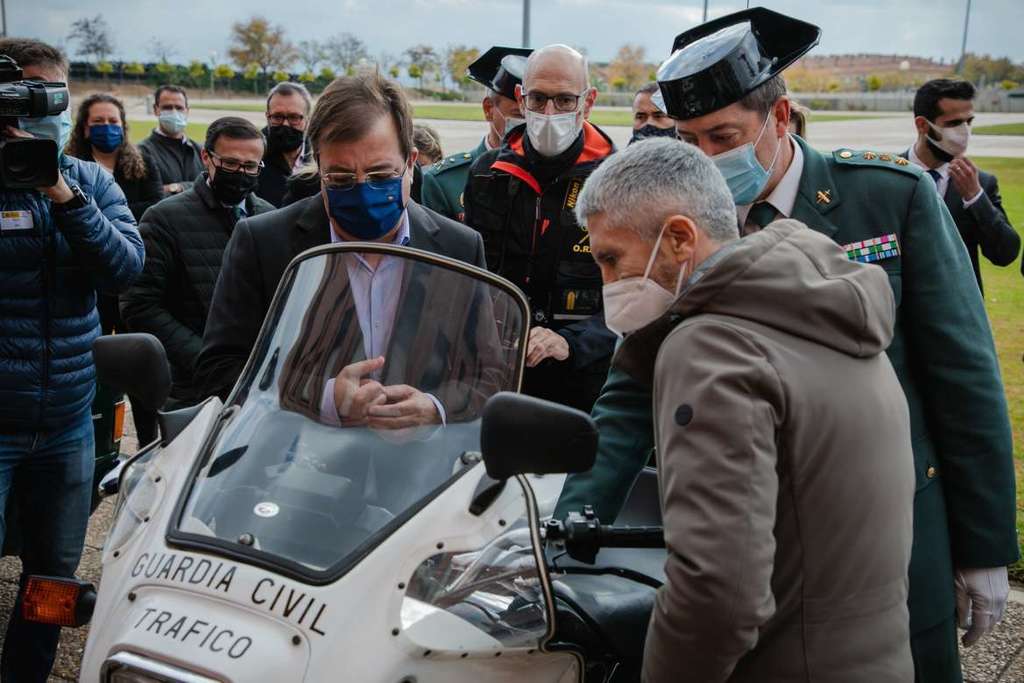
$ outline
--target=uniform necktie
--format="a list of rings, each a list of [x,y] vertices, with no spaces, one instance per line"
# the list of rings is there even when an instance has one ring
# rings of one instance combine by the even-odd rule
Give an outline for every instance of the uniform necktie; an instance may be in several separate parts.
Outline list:
[[[759,228],[763,228],[773,221],[778,213],[774,206],[766,201],[754,203],[749,212],[747,218],[748,222],[752,222]]]
[[[928,169],[927,174],[932,178],[938,188],[938,186],[942,177],[938,171],[934,169]]]

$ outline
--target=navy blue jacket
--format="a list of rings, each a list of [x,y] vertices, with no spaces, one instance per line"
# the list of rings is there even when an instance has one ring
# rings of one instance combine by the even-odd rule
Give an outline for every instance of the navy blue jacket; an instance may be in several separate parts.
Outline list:
[[[114,293],[124,290],[143,267],[144,247],[124,195],[109,173],[96,164],[63,155],[60,168],[70,186],[78,185],[90,202],[84,207],[63,213],[51,211],[51,201],[38,191],[0,191],[1,222],[0,236],[0,430],[6,433],[58,430],[90,408],[96,383],[91,347],[101,330],[95,301],[97,289]]]

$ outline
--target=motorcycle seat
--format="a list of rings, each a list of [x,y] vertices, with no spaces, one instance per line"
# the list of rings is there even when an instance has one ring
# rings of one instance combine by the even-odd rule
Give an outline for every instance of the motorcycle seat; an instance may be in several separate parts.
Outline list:
[[[641,658],[656,591],[654,587],[615,574],[585,574],[569,573],[554,578],[552,584],[557,603],[557,619],[556,640],[570,643],[581,648],[591,656],[605,658],[610,655],[617,660],[631,660]]]

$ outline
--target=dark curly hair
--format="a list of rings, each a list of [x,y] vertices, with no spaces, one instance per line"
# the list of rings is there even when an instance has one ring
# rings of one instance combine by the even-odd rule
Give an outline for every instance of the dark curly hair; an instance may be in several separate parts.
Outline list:
[[[118,109],[124,131],[124,141],[118,151],[116,167],[127,180],[139,180],[145,178],[147,171],[145,163],[140,152],[128,139],[128,124],[123,103],[115,96],[105,93],[94,93],[81,102],[78,108],[71,136],[65,148],[65,154],[84,160],[93,160],[92,147],[85,135],[91,107],[98,103],[110,103]]]

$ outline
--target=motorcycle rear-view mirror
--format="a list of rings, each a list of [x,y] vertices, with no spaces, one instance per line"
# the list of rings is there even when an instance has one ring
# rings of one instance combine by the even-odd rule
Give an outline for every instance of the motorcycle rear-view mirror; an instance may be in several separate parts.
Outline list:
[[[495,480],[503,480],[518,474],[548,474],[585,472],[593,466],[598,442],[597,428],[591,417],[584,412],[542,399],[509,392],[494,394],[486,403],[482,417],[481,448],[487,474]]]
[[[171,383],[170,369],[165,351],[160,341],[149,333],[127,333],[98,337],[93,344],[93,356],[99,382],[130,396],[135,404],[154,411],[162,408],[169,394]]]

